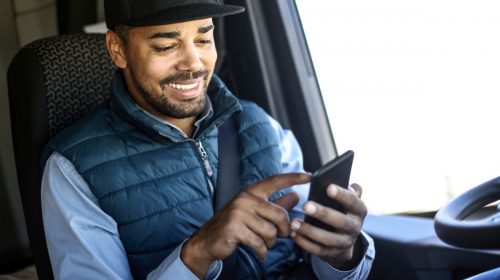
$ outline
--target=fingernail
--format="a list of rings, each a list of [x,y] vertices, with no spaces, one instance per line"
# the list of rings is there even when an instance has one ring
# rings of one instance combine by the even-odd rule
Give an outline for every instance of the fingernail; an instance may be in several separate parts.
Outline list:
[[[292,220],[291,227],[292,233],[293,235],[295,230],[296,232],[300,227],[301,225],[299,221],[294,220],[293,222]]]
[[[330,197],[335,197],[337,195],[338,191],[337,187],[333,185],[331,185],[327,188],[327,192]]]
[[[294,231],[293,230],[290,234],[290,238],[291,236],[292,238],[296,236],[296,232]]]
[[[350,186],[347,188],[354,193],[356,193],[355,189]]]
[[[304,212],[305,210],[306,214],[310,214],[310,215],[315,213],[317,209],[317,207],[313,204],[309,202],[304,205]]]

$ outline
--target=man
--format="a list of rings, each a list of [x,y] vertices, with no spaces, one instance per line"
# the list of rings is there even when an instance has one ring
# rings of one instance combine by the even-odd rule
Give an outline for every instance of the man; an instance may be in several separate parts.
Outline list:
[[[311,202],[303,203],[308,190],[309,174],[302,172],[300,148],[290,132],[284,130],[262,110],[254,104],[237,100],[213,73],[217,55],[214,43],[212,18],[242,12],[242,7],[222,5],[215,0],[168,1],[122,0],[106,0],[105,4],[107,27],[106,43],[111,57],[118,69],[113,79],[111,102],[62,132],[46,148],[47,159],[42,186],[43,215],[49,253],[54,273],[57,279],[146,279],[215,279],[222,274],[231,279],[296,278],[302,271],[296,271],[305,255],[310,263],[315,275],[321,279],[366,278],[374,256],[373,242],[360,231],[366,212],[366,207],[360,198],[362,189],[354,184],[349,191],[331,185],[326,194],[345,206],[347,213],[343,214]],[[238,128],[241,164],[241,192],[218,212],[214,213],[213,198],[217,188],[217,128],[231,116],[235,118]],[[304,212],[336,228],[337,232],[328,232],[301,221]],[[235,260],[225,267],[221,260]]]

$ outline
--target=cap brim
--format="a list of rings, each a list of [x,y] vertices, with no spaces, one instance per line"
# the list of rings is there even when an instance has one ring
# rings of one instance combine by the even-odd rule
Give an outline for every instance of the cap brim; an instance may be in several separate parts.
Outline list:
[[[149,15],[145,17],[131,20],[121,23],[130,26],[147,26],[169,24],[195,20],[207,18],[211,18],[232,15],[243,12],[245,8],[241,6],[229,5],[203,4],[193,4],[191,5],[182,7],[172,8]]]

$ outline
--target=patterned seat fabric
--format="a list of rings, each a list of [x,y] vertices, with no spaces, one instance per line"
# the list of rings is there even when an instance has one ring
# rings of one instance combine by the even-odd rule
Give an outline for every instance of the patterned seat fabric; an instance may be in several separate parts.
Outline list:
[[[33,42],[25,47],[35,51],[42,68],[42,74],[45,79],[44,83],[46,87],[49,137],[51,138],[65,127],[81,117],[90,110],[109,98],[111,79],[114,67],[107,53],[104,35],[96,34],[78,34],[52,37]]]
[[[40,185],[43,168],[40,164],[40,158],[42,150],[49,140],[61,130],[109,98],[111,78],[115,69],[107,53],[104,34],[75,34],[74,35],[56,36],[36,41],[22,48],[14,58],[8,70],[8,81],[9,101],[17,174],[31,249],[39,279],[53,279],[52,273],[46,245],[41,214],[40,191]]]

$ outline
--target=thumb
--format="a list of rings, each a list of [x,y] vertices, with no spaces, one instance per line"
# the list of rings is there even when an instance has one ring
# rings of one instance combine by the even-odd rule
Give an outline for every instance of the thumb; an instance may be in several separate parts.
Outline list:
[[[271,202],[287,210],[290,210],[298,203],[300,199],[297,193],[293,192],[290,192],[279,198]]]

